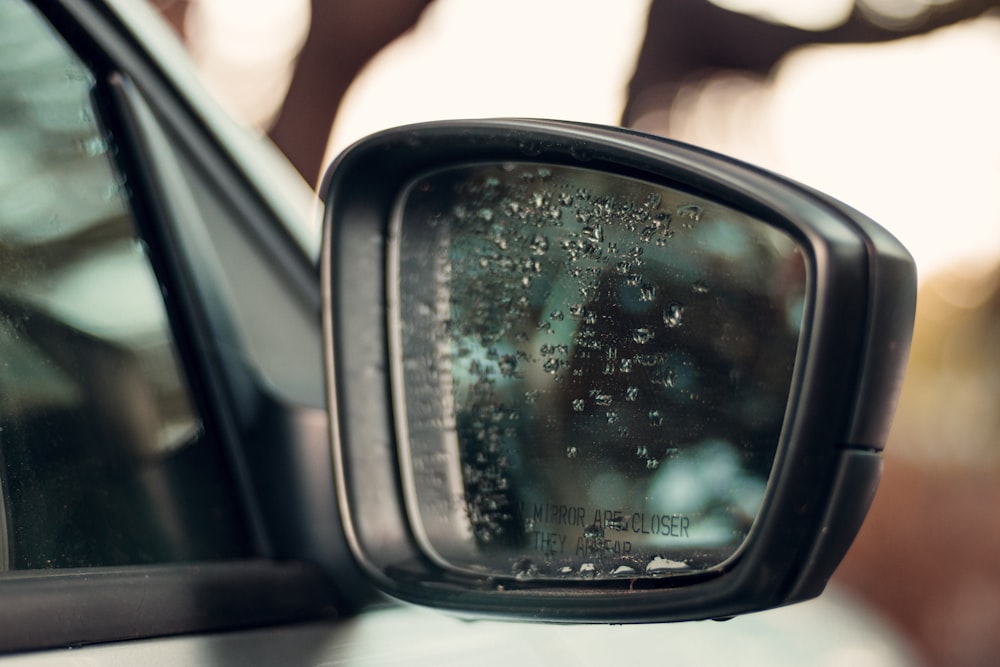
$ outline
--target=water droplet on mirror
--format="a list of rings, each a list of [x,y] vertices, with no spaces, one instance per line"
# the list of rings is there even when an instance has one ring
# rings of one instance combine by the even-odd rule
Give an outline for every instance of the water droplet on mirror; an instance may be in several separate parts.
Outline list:
[[[551,320],[558,321],[562,321],[564,318],[564,312],[560,310],[556,310],[551,312],[549,316]]]
[[[596,569],[594,563],[585,563],[580,565],[579,572],[580,575],[586,577],[594,577],[596,574]]]
[[[642,459],[648,458],[648,448],[644,445],[640,445],[636,447],[635,453],[638,458],[644,458]]]
[[[659,461],[655,459],[648,459],[646,462],[647,469],[654,470],[659,467]]]
[[[625,396],[627,401],[634,402],[638,398],[639,392],[638,387],[634,386],[629,386],[626,390]]]
[[[585,403],[584,399],[575,399],[572,403],[572,407],[575,412],[583,412],[585,408]]]
[[[581,232],[583,238],[592,243],[597,244],[602,243],[604,238],[603,229],[600,225],[596,225],[592,226],[585,226]]]
[[[640,301],[645,302],[651,302],[655,300],[656,296],[656,289],[654,285],[646,283],[640,287]]]
[[[709,292],[709,288],[705,282],[701,280],[696,280],[692,285],[692,291],[697,294],[706,294]]]
[[[632,338],[635,343],[640,344],[646,344],[652,340],[655,334],[651,329],[645,327],[634,329]]]
[[[613,401],[613,397],[609,394],[602,393],[598,390],[593,390],[589,393],[594,400],[595,404],[601,407],[609,407]]]
[[[560,360],[552,358],[548,358],[543,364],[543,369],[550,374],[554,375],[564,366],[564,362]]]
[[[549,248],[549,239],[543,235],[537,234],[533,239],[530,245],[531,252],[536,255],[544,255]]]
[[[493,210],[488,208],[483,208],[478,211],[478,216],[482,219],[486,221],[491,221],[493,218]]]
[[[636,571],[633,567],[626,565],[619,566],[611,572],[612,576],[629,576],[634,575]]]
[[[677,303],[670,303],[663,313],[663,320],[665,325],[670,328],[676,328],[682,324],[684,305]]]
[[[123,193],[123,185],[119,183],[110,183],[105,189],[103,193],[103,200],[110,202],[121,197]]]
[[[619,414],[615,411],[608,411],[606,414],[606,419],[608,424],[614,424],[618,422],[619,418]]]
[[[512,377],[515,375],[518,363],[516,357],[513,355],[503,355],[499,360],[498,365],[502,375],[505,377]]]
[[[537,568],[533,562],[529,559],[526,558],[515,561],[512,567],[512,573],[517,577],[527,577],[537,573]]]
[[[650,425],[658,426],[663,424],[664,419],[662,415],[659,410],[653,410],[648,413],[648,418]]]
[[[566,457],[569,459],[575,459],[577,456],[577,448],[574,446],[570,446],[566,448]]]
[[[686,569],[690,566],[687,563],[656,556],[646,565],[645,572],[648,574],[653,574],[682,569]]]
[[[87,155],[93,157],[107,153],[108,149],[108,143],[101,137],[97,136],[93,136],[81,142],[81,148]]]
[[[676,211],[677,217],[693,222],[700,222],[703,214],[703,210],[701,206],[694,204],[689,204],[678,207]]]
[[[604,537],[604,528],[598,523],[593,523],[586,527],[583,534],[584,538],[591,540],[600,539]]]

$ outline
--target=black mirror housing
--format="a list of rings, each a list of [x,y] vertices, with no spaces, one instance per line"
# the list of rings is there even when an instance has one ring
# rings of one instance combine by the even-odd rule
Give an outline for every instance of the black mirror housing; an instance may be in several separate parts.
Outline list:
[[[850,545],[873,499],[881,471],[883,449],[909,349],[917,289],[913,259],[893,237],[858,212],[809,188],[715,153],[617,128],[538,120],[485,120],[433,123],[388,130],[345,150],[327,172],[322,191],[326,204],[322,265],[326,367],[338,500],[352,554],[378,588],[399,599],[464,613],[572,622],[638,622],[722,618],[818,596]],[[708,472],[693,483],[684,470]],[[720,482],[719,470],[737,470]]]

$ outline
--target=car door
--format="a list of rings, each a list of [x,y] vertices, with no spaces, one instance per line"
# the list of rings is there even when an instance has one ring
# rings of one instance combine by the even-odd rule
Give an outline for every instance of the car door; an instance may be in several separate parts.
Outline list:
[[[319,363],[316,288],[310,258],[239,169],[108,7],[96,4],[7,1],[0,5],[0,104],[4,109],[0,123],[0,241],[5,257],[0,299],[4,355],[2,416],[3,596],[0,643],[7,651],[245,625],[323,615],[335,607],[316,570],[298,561],[332,530],[306,530],[304,503],[330,509],[299,469],[327,456]]]
[[[362,579],[346,548],[333,487],[322,375],[317,258],[319,238],[307,208],[314,202],[271,151],[228,123],[196,88],[179,50],[148,10],[132,2],[1,0],[0,13],[0,301],[0,649],[7,664],[61,664],[69,658],[105,665],[158,661],[187,664],[512,664],[603,664],[613,659],[667,656],[691,664],[760,656],[763,664],[799,664],[863,649],[885,664],[907,664],[908,656],[885,629],[848,601],[834,596],[807,612],[766,614],[725,624],[567,628],[524,623],[473,623],[380,601]]]

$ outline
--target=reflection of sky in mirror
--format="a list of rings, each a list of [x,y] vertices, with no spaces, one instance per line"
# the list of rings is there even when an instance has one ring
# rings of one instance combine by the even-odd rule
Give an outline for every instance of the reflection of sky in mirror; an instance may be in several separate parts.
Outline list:
[[[1000,18],[981,18],[915,38],[867,46],[809,47],[785,59],[770,82],[718,79],[688,91],[673,118],[674,136],[769,167],[841,198],[886,226],[915,254],[922,277],[959,261],[966,267],[994,259],[1000,249],[1000,123],[1000,90],[980,74],[1000,70]],[[413,121],[459,117],[516,115],[617,123],[642,32],[648,0],[624,2],[504,2],[502,18],[480,3],[437,0],[416,30],[391,45],[371,64],[350,91],[332,140],[332,151],[378,129]],[[281,13],[269,2],[242,3],[240,12],[220,11],[231,0],[201,0],[208,18],[199,24],[203,42],[225,34],[244,43],[277,42],[274,21],[302,20],[305,0],[281,4]],[[804,3],[797,0],[713,0],[717,4],[806,28],[823,29],[842,21],[850,2],[843,0]],[[931,4],[930,0],[867,0],[868,13],[884,23],[901,22]],[[239,54],[231,48],[215,46],[215,54],[225,53],[229,68],[222,77],[219,57],[203,46],[202,59],[215,80],[239,81]],[[260,91],[260,53],[246,58],[245,77]],[[287,35],[283,67],[302,34],[290,28]],[[639,125],[655,132],[662,120],[651,116]]]

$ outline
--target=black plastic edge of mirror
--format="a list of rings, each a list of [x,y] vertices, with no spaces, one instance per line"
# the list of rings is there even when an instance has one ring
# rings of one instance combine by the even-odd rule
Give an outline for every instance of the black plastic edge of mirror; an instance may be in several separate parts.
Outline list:
[[[879,458],[909,344],[915,295],[915,272],[906,250],[877,225],[836,201],[773,174],[708,151],[622,129],[544,120],[486,120],[430,123],[381,132],[346,150],[328,170],[320,192],[327,202],[322,261],[324,339],[336,481],[348,541],[361,566],[386,593],[406,600],[465,613],[567,621],[663,621],[723,617],[805,599],[820,593],[854,537],[874,493],[880,468],[864,462]],[[422,554],[407,524],[396,454],[386,336],[385,238],[392,210],[403,187],[417,174],[448,164],[515,161],[571,165],[656,182],[715,199],[785,229],[803,245],[810,267],[810,294],[785,426],[764,504],[747,540],[735,557],[708,572],[660,579],[612,580],[567,584],[462,575],[440,569]],[[873,453],[859,460],[856,451]]]

